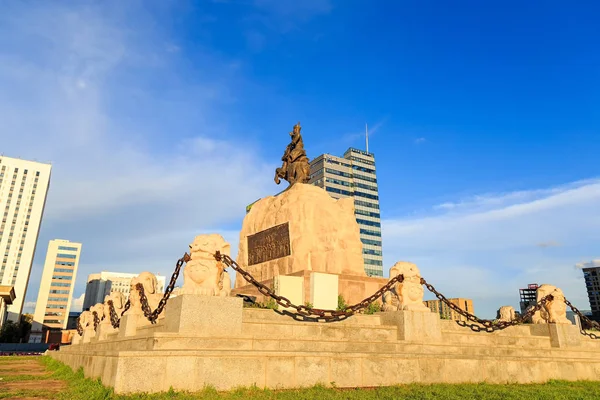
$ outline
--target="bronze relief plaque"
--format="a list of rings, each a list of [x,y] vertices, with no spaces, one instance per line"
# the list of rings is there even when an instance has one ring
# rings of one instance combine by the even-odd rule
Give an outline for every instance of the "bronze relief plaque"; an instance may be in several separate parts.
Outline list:
[[[248,264],[249,266],[284,257],[291,255],[291,250],[289,232],[289,222],[275,226],[247,237],[248,251]]]

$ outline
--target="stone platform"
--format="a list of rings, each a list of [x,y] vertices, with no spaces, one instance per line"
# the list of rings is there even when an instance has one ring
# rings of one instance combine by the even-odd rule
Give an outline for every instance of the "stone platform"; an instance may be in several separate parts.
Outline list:
[[[182,295],[169,300],[165,317],[154,326],[134,315],[125,315],[119,332],[87,334],[82,343],[63,347],[58,351],[49,352],[50,356],[76,369],[82,367],[86,377],[100,378],[105,385],[114,387],[116,393],[157,392],[175,390],[198,391],[209,385],[221,390],[254,385],[276,389],[310,386],[318,383],[340,387],[362,387],[420,382],[425,383],[460,383],[464,382],[517,383],[543,382],[552,379],[575,380],[597,380],[600,375],[600,343],[581,335],[575,326],[547,324],[523,325],[492,333],[476,333],[428,312],[401,311],[355,316],[342,321],[329,323],[300,322],[271,310],[242,308],[241,298]]]

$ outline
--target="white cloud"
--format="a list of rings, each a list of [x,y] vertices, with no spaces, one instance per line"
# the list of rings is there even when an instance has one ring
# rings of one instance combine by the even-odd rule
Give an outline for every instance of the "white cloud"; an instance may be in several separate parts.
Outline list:
[[[6,49],[0,59],[0,118],[3,122],[1,135],[4,155],[53,161],[51,184],[28,292],[30,300],[36,295],[47,241],[58,237],[84,243],[76,290],[82,293],[87,274],[108,269],[126,272],[154,271],[170,277],[175,262],[196,234],[213,231],[229,233],[231,223],[241,223],[246,205],[269,192],[274,168],[261,159],[260,149],[240,131],[226,123],[231,118],[221,106],[234,100],[230,93],[240,90],[237,71],[226,67],[232,62],[206,55],[208,68],[198,77],[199,67],[194,69],[194,77],[182,82],[177,75],[190,72],[167,68],[178,53],[164,54],[164,59],[154,53],[154,43],[170,43],[163,32],[152,30],[154,24],[144,20],[144,13],[131,12],[141,18],[134,20],[91,7],[66,7],[44,4],[37,7],[16,6],[0,17],[0,43]]]
[[[23,313],[26,314],[33,314],[35,311],[36,302],[34,301],[26,301],[23,306]]]
[[[83,293],[78,297],[74,297],[72,300],[71,306],[70,308],[70,312],[81,312],[83,307],[84,298],[85,294]]]
[[[561,287],[573,303],[585,310],[589,307],[581,272],[575,268],[575,264],[598,256],[597,244],[600,237],[600,180],[587,180],[553,188],[475,197],[465,201],[434,207],[432,214],[418,217],[387,220],[383,222],[384,256],[388,265],[398,260],[414,261],[419,265],[422,275],[449,297],[469,297],[474,299],[476,311],[491,318],[498,306],[507,305],[518,307],[518,290],[530,283],[550,283]]]
[[[419,144],[421,144],[425,142],[427,140],[423,137],[421,137],[416,139],[415,138],[414,143],[418,145]]]

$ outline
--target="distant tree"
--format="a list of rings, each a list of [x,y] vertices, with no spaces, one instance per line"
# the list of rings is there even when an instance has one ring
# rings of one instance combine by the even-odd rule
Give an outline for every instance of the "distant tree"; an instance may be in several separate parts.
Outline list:
[[[18,324],[10,320],[8,320],[5,322],[0,330],[0,343],[16,343],[25,342],[31,330],[33,318],[32,314],[22,314],[20,320]]]
[[[21,338],[20,331],[20,326],[14,322],[10,320],[6,320],[5,322],[0,330],[0,343],[19,343]]]

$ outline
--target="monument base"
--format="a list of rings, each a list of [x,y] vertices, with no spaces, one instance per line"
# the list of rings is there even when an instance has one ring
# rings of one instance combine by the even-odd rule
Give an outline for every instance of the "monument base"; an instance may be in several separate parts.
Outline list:
[[[600,343],[581,335],[575,336],[569,326],[537,325],[522,325],[491,333],[477,333],[457,325],[455,321],[439,320],[435,313],[404,311],[355,316],[340,322],[320,323],[296,321],[273,310],[242,308],[240,299],[183,295],[169,300],[166,317],[154,325],[129,322],[127,336],[109,332],[104,340],[83,341],[48,353],[51,357],[68,365],[75,370],[82,367],[86,377],[99,378],[118,394],[138,392],[164,392],[172,388],[181,391],[199,391],[208,386],[221,390],[231,390],[241,386],[277,389],[304,387],[320,384],[341,387],[366,387],[414,383],[459,383],[476,382],[499,383],[529,383],[553,380],[597,380],[600,375]],[[227,328],[210,332],[210,325],[223,320],[224,316],[228,317]],[[176,321],[183,318],[191,321]]]
[[[388,279],[384,278],[361,276],[342,274],[338,276],[338,291],[343,297],[347,304],[353,304],[361,301],[368,296],[374,293],[388,283]],[[311,274],[315,271],[307,270],[303,270],[288,274],[284,276],[302,277],[304,281],[304,299],[303,304],[311,301]],[[241,294],[257,297],[257,302],[262,302],[266,300],[264,296],[257,290],[255,286],[249,284],[231,290],[232,297]],[[260,282],[269,287],[274,289],[274,279],[270,279]]]

